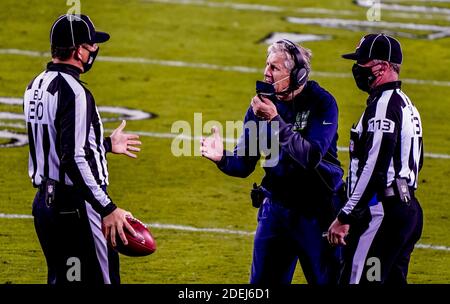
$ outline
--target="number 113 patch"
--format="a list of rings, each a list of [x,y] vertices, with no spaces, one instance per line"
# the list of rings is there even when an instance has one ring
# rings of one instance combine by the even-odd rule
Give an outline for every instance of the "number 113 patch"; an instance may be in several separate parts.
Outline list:
[[[395,128],[395,122],[389,119],[385,118],[381,119],[373,118],[368,121],[368,132],[374,132],[378,130],[379,130],[384,133],[393,133]]]

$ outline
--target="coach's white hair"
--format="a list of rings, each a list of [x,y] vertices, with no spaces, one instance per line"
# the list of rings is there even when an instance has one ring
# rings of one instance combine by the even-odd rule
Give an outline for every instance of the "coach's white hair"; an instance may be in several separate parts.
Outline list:
[[[274,43],[268,47],[267,52],[268,52],[268,56],[273,53],[282,53],[284,54],[285,60],[284,64],[286,68],[290,71],[294,68],[295,64],[293,56],[287,47],[287,44],[283,42],[276,42]],[[308,71],[308,74],[311,70],[311,63],[310,63],[312,55],[312,51],[311,50],[296,44],[296,46],[300,52],[304,62],[306,70]]]

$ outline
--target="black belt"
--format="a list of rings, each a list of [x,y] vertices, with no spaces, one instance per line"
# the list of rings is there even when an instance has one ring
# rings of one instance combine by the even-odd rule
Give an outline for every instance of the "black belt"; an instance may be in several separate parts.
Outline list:
[[[395,191],[393,186],[391,186],[386,188],[385,188],[383,193],[384,195],[384,197],[391,197],[396,195]]]
[[[38,188],[41,193],[45,193],[49,191],[48,185],[51,184],[53,185],[53,192],[56,197],[60,196],[67,197],[69,196],[75,198],[82,198],[83,196],[79,187],[76,187],[71,185],[67,185],[51,179],[45,178],[43,178],[41,184],[34,187]],[[107,192],[106,191],[107,186],[105,185],[99,185],[103,191]]]
[[[55,192],[59,192],[74,193],[78,193],[78,190],[77,192],[75,188],[76,187],[63,184],[57,183],[55,186]],[[43,181],[40,185],[37,186],[38,189],[43,192],[47,191],[47,183]]]

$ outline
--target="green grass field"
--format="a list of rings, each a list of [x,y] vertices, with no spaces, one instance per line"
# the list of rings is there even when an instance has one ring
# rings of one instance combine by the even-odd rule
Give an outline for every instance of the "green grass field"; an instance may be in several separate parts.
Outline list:
[[[194,63],[189,67],[167,66],[160,62],[136,63],[97,61],[92,71],[83,77],[100,106],[119,106],[157,113],[156,119],[128,121],[127,130],[149,132],[170,133],[173,122],[181,119],[192,123],[195,111],[203,113],[203,121],[216,120],[223,123],[228,120],[242,120],[254,92],[254,83],[262,74],[198,67],[194,64],[205,63],[221,67],[240,66],[263,70],[267,45],[259,41],[272,32],[288,32],[331,36],[330,40],[302,43],[313,51],[312,70],[331,73],[311,76],[336,97],[340,108],[339,133],[339,146],[347,146],[349,130],[364,109],[365,95],[358,91],[351,76],[351,62],[341,59],[339,55],[352,51],[365,31],[355,31],[289,23],[286,16],[336,18],[365,20],[366,8],[358,7],[350,0],[284,0],[197,1],[197,5],[134,0],[81,1],[81,12],[91,16],[98,30],[108,31],[112,38],[108,43],[101,45],[100,56],[127,57]],[[174,157],[171,152],[172,139],[142,136],[143,149],[136,160],[114,155],[109,155],[110,183],[109,192],[116,203],[147,223],[173,224],[202,228],[217,228],[252,232],[256,226],[256,209],[252,208],[248,194],[253,182],[259,182],[264,172],[260,166],[248,179],[236,179],[224,175],[210,162],[199,157]],[[153,231],[158,243],[157,253],[145,258],[122,257],[121,271],[123,283],[248,283],[253,237],[249,235],[188,231],[154,227]],[[23,1],[1,0],[0,8],[0,97],[21,97],[28,82],[44,68],[50,57],[9,54],[4,50],[12,49],[49,52],[49,30],[53,21],[68,10],[65,1]],[[404,60],[401,78],[427,80],[425,84],[405,83],[403,89],[419,109],[423,122],[425,151],[431,153],[450,154],[450,141],[448,115],[450,108],[450,37],[431,40],[402,37]],[[450,160],[426,157],[420,180],[418,195],[424,211],[424,230],[420,244],[444,246],[441,250],[420,247],[413,252],[408,280],[412,283],[450,283],[449,189]],[[32,219],[0,218],[0,283],[46,283],[46,265],[34,229]],[[0,214],[31,214],[31,205],[35,192],[28,177],[28,146],[0,149]],[[438,13],[432,18],[396,17],[383,11],[382,21],[429,24],[449,26],[450,21]],[[206,2],[249,3],[284,7],[282,11],[264,11],[208,6]],[[0,112],[21,112],[21,106],[0,104]],[[8,120],[0,120],[0,130],[24,132],[20,126],[3,125]],[[302,7],[327,9],[328,13],[297,11]],[[305,283],[299,266],[293,283]],[[339,156],[347,170],[348,154],[342,151]],[[107,122],[104,128],[113,129],[119,122]],[[402,2],[402,4],[433,5],[415,1]],[[350,13],[332,15],[333,9]],[[450,9],[450,3],[435,4]],[[0,144],[7,142],[6,138],[0,138]]]

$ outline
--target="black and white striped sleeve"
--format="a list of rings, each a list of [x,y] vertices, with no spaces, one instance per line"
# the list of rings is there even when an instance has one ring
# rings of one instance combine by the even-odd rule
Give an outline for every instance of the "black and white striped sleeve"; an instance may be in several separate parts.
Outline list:
[[[386,187],[387,179],[387,174],[393,155],[394,155],[402,120],[402,114],[401,107],[397,104],[397,100],[391,99],[392,91],[383,94],[376,104],[367,108],[363,117],[363,136],[360,145],[362,150],[359,167],[361,171],[358,177],[346,204],[338,214],[338,218],[341,223],[348,224],[359,218],[364,211],[371,200]]]
[[[88,137],[91,123],[94,104],[89,100],[90,96],[86,94],[84,88],[74,79],[68,75],[64,75],[65,82],[62,84],[59,97],[58,105],[60,129],[60,138],[61,166],[72,181],[74,186],[80,190],[84,197],[100,215],[105,216],[109,214],[117,208],[106,192],[102,188],[97,181],[90,165],[87,160],[88,146]]]

